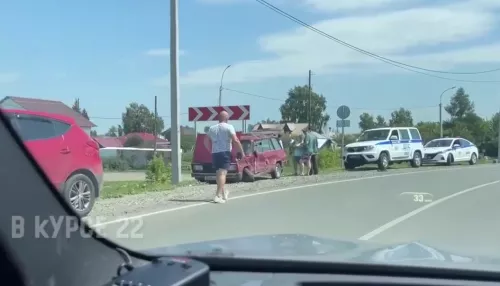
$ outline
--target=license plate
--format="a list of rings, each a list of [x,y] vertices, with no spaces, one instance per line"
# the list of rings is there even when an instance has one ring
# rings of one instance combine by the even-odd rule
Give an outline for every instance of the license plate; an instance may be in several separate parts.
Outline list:
[[[360,155],[350,155],[349,158],[355,159],[359,159],[360,157]]]
[[[216,176],[206,176],[205,179],[205,181],[212,181],[216,180]]]

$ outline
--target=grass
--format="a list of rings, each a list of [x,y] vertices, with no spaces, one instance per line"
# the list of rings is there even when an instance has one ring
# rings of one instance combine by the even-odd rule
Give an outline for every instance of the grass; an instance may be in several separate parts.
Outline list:
[[[182,182],[177,186],[173,186],[170,182],[162,184],[149,183],[144,181],[117,181],[115,182],[105,182],[101,196],[102,199],[118,198],[129,195],[134,195],[143,193],[148,192],[158,192],[169,191],[175,189],[176,187],[180,187],[192,184],[192,182]]]
[[[183,182],[177,186],[172,186],[170,182],[163,184],[154,184],[143,181],[119,181],[115,182],[105,182],[101,198],[103,199],[118,198],[129,195],[133,195],[148,192],[157,192],[170,191],[176,188],[192,184],[190,181]],[[320,174],[327,174],[337,172],[344,172],[340,165],[338,167],[326,169],[320,169]],[[283,176],[293,176],[294,172],[293,165],[290,163],[283,168]],[[397,164],[397,163],[389,167],[389,169],[398,169],[411,168],[408,163]],[[478,160],[478,164],[490,164],[494,161],[481,159],[482,160]],[[364,168],[362,166],[359,170],[368,169],[376,169],[375,165]],[[468,165],[468,162],[461,162],[457,165]]]

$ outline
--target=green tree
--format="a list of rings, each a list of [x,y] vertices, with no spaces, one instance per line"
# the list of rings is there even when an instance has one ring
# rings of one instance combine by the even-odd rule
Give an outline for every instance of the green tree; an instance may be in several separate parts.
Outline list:
[[[327,124],[331,117],[326,112],[326,99],[324,96],[311,91],[311,96],[307,85],[303,86],[296,86],[288,91],[288,97],[285,102],[280,108],[282,122],[303,123],[308,123],[309,121],[308,114],[309,116],[309,100],[311,97],[311,127],[316,131],[321,132]]]
[[[89,117],[87,112],[86,109],[83,109],[81,113],[82,116],[88,120],[89,120]]]
[[[466,94],[464,89],[461,86],[450,99],[450,104],[445,107],[445,111],[451,116],[452,120],[463,119],[466,115],[471,114],[475,114],[475,107],[474,103],[470,99],[469,94]]]
[[[76,98],[72,106],[72,109],[77,112],[81,114],[80,101],[78,97],[77,100]]]
[[[377,128],[383,127],[387,127],[388,125],[384,117],[380,115],[379,114],[376,118],[376,123],[375,123]]]
[[[253,129],[255,125],[253,124],[248,124],[247,127],[247,132],[251,132]]]
[[[440,137],[440,126],[438,122],[420,122],[415,126],[418,128],[425,143],[431,140],[436,139]]]
[[[111,126],[108,131],[105,135],[107,136],[114,137],[118,137],[118,130],[116,126]]]
[[[389,125],[393,127],[409,127],[414,125],[411,111],[403,108],[398,109],[400,110],[396,110],[391,113],[391,118],[389,122]]]
[[[374,118],[371,114],[367,113],[362,113],[359,118],[360,119],[359,124],[358,123],[360,129],[363,131],[370,129],[372,129],[376,127],[376,122],[375,124]]]
[[[126,112],[122,113],[122,121],[123,131],[125,135],[130,133],[137,132],[154,133],[155,129],[155,117],[154,113],[149,110],[145,105],[133,102],[126,108]],[[164,122],[162,118],[158,117],[156,123],[156,130],[163,130],[164,126]]]
[[[280,122],[276,120],[273,120],[269,118],[266,119],[261,121],[258,123],[265,124],[279,124]]]
[[[94,137],[98,136],[97,131],[93,130],[90,131],[90,136]]]

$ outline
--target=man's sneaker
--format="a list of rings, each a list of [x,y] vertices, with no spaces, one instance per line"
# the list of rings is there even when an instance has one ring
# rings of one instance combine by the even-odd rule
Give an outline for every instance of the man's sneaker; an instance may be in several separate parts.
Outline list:
[[[225,203],[226,201],[222,198],[218,196],[217,195],[214,199],[214,202],[217,203]]]
[[[229,191],[225,189],[223,191],[223,198],[226,202],[228,200],[229,196]]]

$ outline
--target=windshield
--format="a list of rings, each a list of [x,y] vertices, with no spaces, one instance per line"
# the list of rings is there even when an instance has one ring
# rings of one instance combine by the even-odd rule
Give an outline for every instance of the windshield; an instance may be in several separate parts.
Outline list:
[[[360,142],[366,141],[385,140],[387,139],[390,131],[390,129],[380,129],[378,130],[369,130],[365,131],[359,136],[357,141]]]
[[[429,142],[424,146],[428,148],[439,147],[449,147],[451,145],[452,141],[453,140],[434,140]]]
[[[500,256],[500,209],[499,147],[500,95],[500,1],[382,1],[330,0],[280,1],[178,0],[178,13],[169,14],[171,1],[121,0],[52,1],[3,1],[0,11],[0,107],[63,202],[104,236],[126,249],[163,251],[172,254],[185,254],[194,249],[207,253],[216,248],[238,255],[297,256],[301,259],[347,261],[367,247],[390,248],[397,244],[421,244],[461,256]],[[459,147],[433,151],[425,148],[451,146],[450,140],[436,138],[458,138]],[[293,21],[267,6],[267,2],[301,21]],[[400,252],[404,264],[420,251]],[[383,254],[376,264],[396,258]],[[9,160],[0,160],[4,171],[11,167]]]

